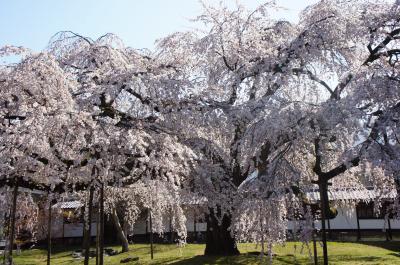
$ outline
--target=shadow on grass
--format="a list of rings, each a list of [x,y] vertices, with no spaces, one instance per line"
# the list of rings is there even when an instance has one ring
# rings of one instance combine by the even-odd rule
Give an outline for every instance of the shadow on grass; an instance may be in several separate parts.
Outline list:
[[[399,252],[400,250],[400,241],[359,241],[355,243],[371,246],[378,247],[389,250],[395,252]]]
[[[200,255],[196,256],[186,259],[171,263],[172,264],[177,265],[181,265],[214,264],[229,264],[236,265],[247,264],[257,262],[258,258],[253,255],[249,255],[241,254],[243,255],[235,256],[230,256],[226,257],[218,256],[206,256]]]
[[[168,264],[179,265],[187,265],[210,264],[225,264],[236,265],[259,264],[266,264],[265,262],[268,257],[263,258],[265,259],[261,263],[260,256],[255,255],[242,254],[238,256],[231,256],[227,257],[215,256],[213,257],[200,255],[185,259],[174,262],[173,263],[173,259],[169,260],[164,260],[161,262],[152,263],[158,265],[165,264],[165,262],[172,262]],[[343,264],[347,263],[352,262],[359,264],[372,263],[379,264],[385,261],[385,259],[380,257],[372,256],[331,256],[329,259],[330,264]],[[295,258],[293,255],[283,255],[281,256],[275,256],[273,259],[273,264],[285,264],[289,265],[300,264],[310,264],[310,258],[299,257]],[[322,259],[320,256],[318,261],[322,263]]]

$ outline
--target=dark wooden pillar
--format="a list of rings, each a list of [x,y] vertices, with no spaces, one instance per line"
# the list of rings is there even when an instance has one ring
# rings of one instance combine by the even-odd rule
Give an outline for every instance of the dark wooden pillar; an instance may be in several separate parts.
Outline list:
[[[92,218],[93,198],[94,188],[90,187],[89,191],[88,206],[88,216],[87,221],[84,221],[84,236],[85,234],[84,242],[85,256],[84,260],[84,264],[87,265],[89,264],[90,253],[91,237],[91,228]]]
[[[52,205],[51,201],[49,201],[48,214],[48,223],[47,227],[48,231],[47,237],[48,241],[47,252],[47,265],[50,265],[51,261],[51,241],[52,233],[51,235],[52,223]]]
[[[357,228],[357,241],[360,241],[361,240],[361,236],[360,223],[359,218],[358,207],[356,204],[356,212]]]
[[[387,222],[388,222],[387,237],[387,241],[392,240],[392,235],[391,226],[390,217],[388,217]]]
[[[170,219],[169,228],[170,232],[170,236],[169,240],[171,244],[172,243],[174,242],[174,233],[172,223],[172,207],[170,210],[170,217],[169,215]],[[147,234],[147,229],[146,231]],[[145,227],[147,228],[147,226]]]
[[[99,207],[97,207],[97,211],[96,228],[96,263],[94,264],[99,265],[99,253],[100,239],[99,237],[100,233],[100,214]]]
[[[331,229],[330,220],[328,217],[327,221],[328,229],[328,239],[331,240],[332,240],[332,236]]]
[[[321,228],[322,235],[321,233],[323,248],[323,263],[324,265],[328,265],[328,256],[327,245],[326,224],[327,210],[329,207],[328,189],[328,185],[327,181],[323,180],[319,180],[318,184],[319,186],[320,197],[321,205],[321,222],[322,230]]]
[[[15,233],[16,212],[16,208],[18,192],[18,183],[19,182],[15,181],[12,200],[12,205],[10,218],[11,220],[10,219],[9,244],[9,249],[8,262],[9,264],[13,264],[13,259],[12,257],[13,253],[13,249]]]
[[[100,226],[99,245],[99,265],[104,265],[104,183],[102,183],[100,189],[100,211],[99,209],[100,215]]]
[[[6,220],[6,224],[5,225],[7,228],[7,230],[2,232],[4,232],[4,238],[7,238],[9,236],[10,228],[10,220],[9,220],[10,218],[7,218],[7,213],[5,213],[4,216],[4,220]],[[5,248],[3,252],[3,259],[5,263],[6,260],[7,248],[7,244],[5,244]],[[9,217],[11,216],[11,210],[12,212],[11,206],[8,212],[9,212]]]
[[[317,253],[316,236],[315,223],[313,219],[312,225],[313,231],[312,233],[313,245],[314,261],[314,265],[318,265],[318,257]]]
[[[197,219],[196,210],[194,210],[193,218],[194,218],[193,222],[194,228],[194,240],[197,244],[197,229],[196,225],[197,223]]]
[[[154,257],[153,241],[153,234],[152,219],[152,214],[150,209],[149,211],[149,215],[150,231],[150,245],[151,255],[151,259],[155,258]]]

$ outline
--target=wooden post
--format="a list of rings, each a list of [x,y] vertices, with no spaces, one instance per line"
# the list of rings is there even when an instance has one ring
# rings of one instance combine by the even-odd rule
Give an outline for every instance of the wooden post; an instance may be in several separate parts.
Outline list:
[[[357,241],[360,241],[361,240],[361,236],[360,223],[359,219],[358,208],[356,204],[356,212],[357,228]]]
[[[313,230],[312,234],[313,244],[314,260],[314,265],[318,265],[317,247],[316,242],[316,236],[315,223],[313,219],[312,226]]]
[[[100,232],[100,215],[99,206],[97,209],[97,214],[96,231],[96,265],[99,265],[99,252],[100,240],[99,236]]]
[[[87,232],[86,225],[87,227],[87,221],[84,217],[86,213],[87,209],[86,208],[86,201],[85,204],[82,208],[83,223],[82,236],[82,254],[84,255],[85,250],[86,246]],[[63,221],[63,239],[64,237],[64,219]]]
[[[4,216],[5,218],[3,219],[7,220],[7,233],[4,233],[4,238],[7,238],[9,236],[10,232],[11,222],[10,217],[11,219],[11,214],[12,210],[10,206],[9,213],[9,218],[7,219],[7,215],[6,212]],[[7,243],[6,241],[5,246],[3,253],[3,259],[5,263],[6,261],[7,247]]]
[[[170,217],[169,215],[170,219],[169,217],[170,220],[169,225],[170,237],[169,239],[170,243],[173,243],[174,238],[173,237],[172,221],[172,208],[170,208]],[[147,223],[146,225],[146,234],[147,232]]]
[[[194,216],[193,214],[194,218],[194,240],[197,244],[197,230],[196,226],[197,220],[196,210],[194,208]]]
[[[149,209],[149,215],[150,231],[150,245],[151,255],[151,259],[155,258],[154,257],[153,242],[153,234],[152,219],[151,209]]]
[[[321,206],[321,219],[322,233],[321,238],[322,236],[323,250],[323,263],[324,265],[328,265],[328,259],[327,242],[326,229],[326,225],[325,223],[327,214],[326,210],[329,206],[328,191],[328,186],[327,181],[321,180],[320,179],[318,183],[319,187]]]
[[[260,258],[262,261],[265,252],[264,243],[265,245],[264,238],[264,232],[263,223],[262,212],[262,208],[260,204],[259,211],[260,216],[259,223],[260,221],[261,238],[261,249]]]
[[[47,254],[47,265],[50,265],[51,261],[51,237],[52,219],[52,205],[51,201],[49,201],[48,214],[48,227],[47,225],[48,230],[48,234],[47,235],[48,239]]]
[[[332,236],[330,223],[330,219],[328,218],[327,222],[328,228],[328,239],[331,240],[332,240]]]
[[[12,203],[12,207],[11,214],[10,219],[11,217],[10,229],[9,236],[10,234],[9,241],[9,249],[8,262],[9,264],[13,264],[12,257],[13,253],[13,249],[15,233],[16,212],[16,207],[18,192],[18,183],[19,182],[15,181],[14,186]]]
[[[101,183],[100,190],[100,207],[99,211],[100,215],[100,225],[99,244],[99,265],[104,265],[104,221],[104,183]]]
[[[388,241],[392,240],[391,225],[390,218],[388,215],[387,221],[388,225],[388,229],[386,231],[386,241]],[[386,223],[386,219],[385,221],[386,217],[384,220]]]
[[[91,237],[91,231],[92,215],[93,195],[94,191],[93,187],[90,187],[89,191],[88,208],[88,215],[87,222],[88,223],[84,222],[85,238],[84,237],[85,250],[85,255],[84,264],[87,265],[89,264],[90,253]]]
[[[65,241],[65,228],[64,215],[62,218],[62,242],[64,245]],[[63,211],[62,212],[63,214]]]

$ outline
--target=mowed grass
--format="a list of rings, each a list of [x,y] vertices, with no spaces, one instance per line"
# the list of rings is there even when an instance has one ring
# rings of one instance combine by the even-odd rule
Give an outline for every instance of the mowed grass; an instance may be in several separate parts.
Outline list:
[[[189,244],[182,248],[175,245],[161,244],[156,244],[154,251],[154,259],[150,260],[150,246],[146,244],[134,244],[130,246],[130,252],[119,254],[115,256],[105,256],[104,264],[111,265],[116,264],[120,264],[121,259],[128,257],[139,257],[139,261],[124,264],[165,264],[188,265],[213,264],[268,264],[266,256],[261,262],[259,254],[260,248],[253,244],[239,244],[241,255],[229,257],[207,257],[203,256],[205,244]],[[328,246],[329,256],[329,264],[395,264],[400,264],[400,241],[394,242],[362,242],[358,243],[336,242],[329,242]],[[275,246],[274,252],[273,264],[312,264],[308,254],[307,248],[298,242],[289,242],[282,246]],[[33,249],[24,251],[14,259],[16,265],[39,265],[46,264],[46,256],[47,254],[45,249]],[[55,245],[52,257],[52,264],[63,265],[83,264],[83,259],[75,259],[71,257],[72,250],[78,248],[71,246],[64,247]],[[322,262],[321,255],[321,249],[318,245],[319,262]],[[95,259],[91,258],[90,264],[95,264]],[[120,250],[118,246],[113,249]]]

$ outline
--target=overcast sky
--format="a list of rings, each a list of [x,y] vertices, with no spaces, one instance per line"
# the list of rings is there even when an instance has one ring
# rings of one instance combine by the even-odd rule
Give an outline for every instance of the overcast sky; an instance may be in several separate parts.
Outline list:
[[[201,3],[197,0],[0,0],[0,46],[11,45],[23,46],[38,51],[45,48],[51,36],[62,30],[69,30],[95,39],[106,33],[115,33],[123,40],[126,45],[136,48],[153,48],[155,40],[174,32],[188,30],[194,26],[189,19],[201,14]],[[275,18],[283,18],[296,22],[298,18],[298,13],[307,6],[318,1],[316,0],[277,0],[278,5],[286,7],[287,11],[274,12]],[[241,0],[242,4],[252,9],[265,2],[261,0]],[[235,0],[224,0],[228,4],[234,4]],[[218,3],[219,0],[209,0],[204,2]]]

